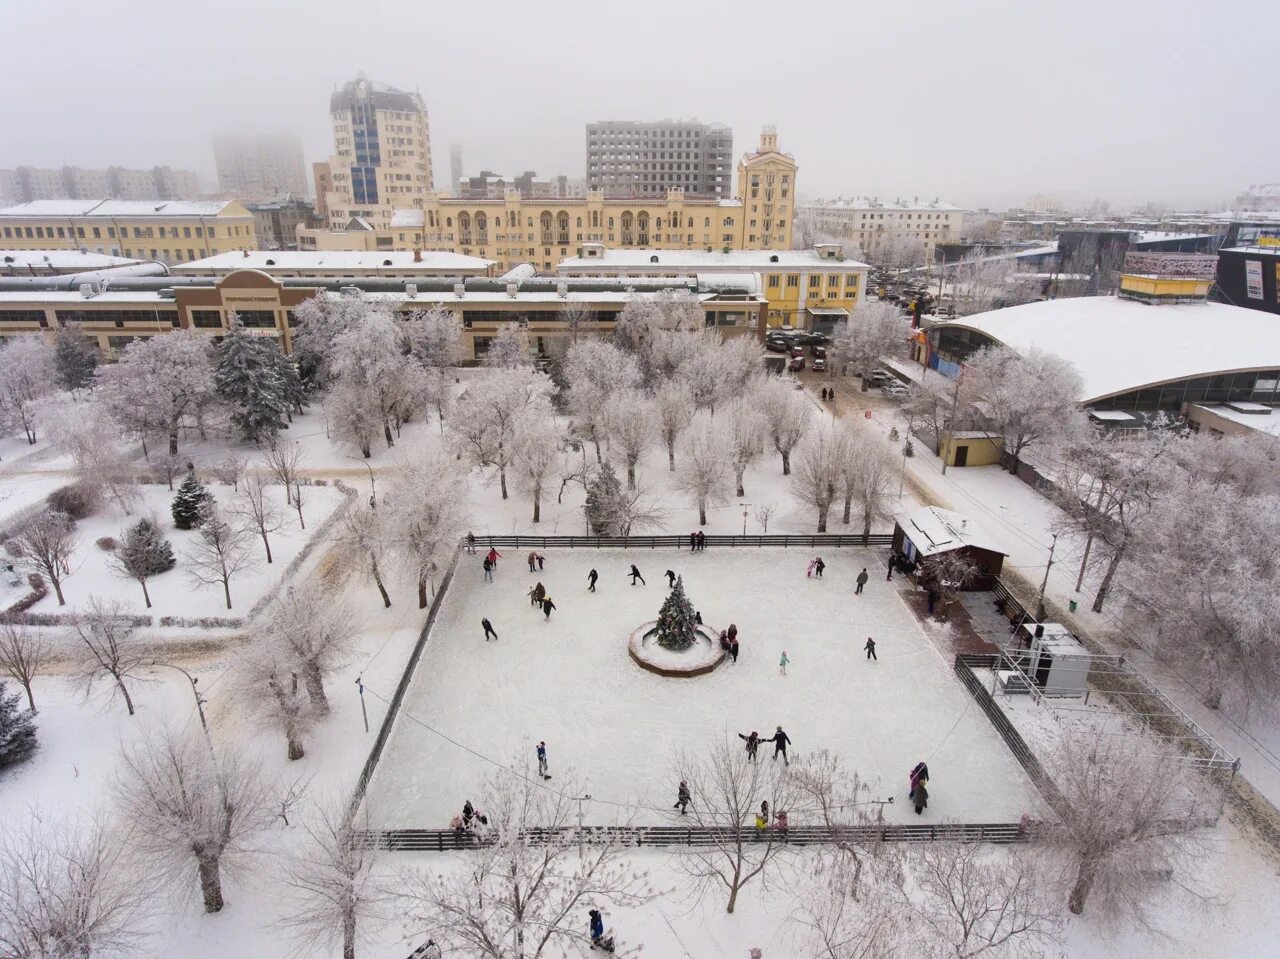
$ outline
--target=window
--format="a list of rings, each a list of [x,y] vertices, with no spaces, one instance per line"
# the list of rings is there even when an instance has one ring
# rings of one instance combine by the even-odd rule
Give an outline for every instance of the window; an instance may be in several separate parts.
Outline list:
[[[788,288],[795,288],[799,286],[799,275],[795,274],[789,274],[787,277],[787,282],[786,284]]]
[[[830,274],[828,280],[828,286],[833,287],[838,287],[840,284],[840,278],[838,274]]]
[[[780,277],[776,274],[770,274],[768,277],[767,284],[769,288],[778,288],[780,284]]]
[[[808,286],[812,289],[816,289],[820,287],[821,283],[821,276],[817,274],[811,274],[808,278]]]
[[[45,314],[43,310],[0,310],[0,324],[37,322],[42,326],[45,325]]]
[[[246,311],[237,311],[237,317],[242,325],[248,329],[273,329],[277,326],[274,310],[248,310]]]
[[[190,313],[192,321],[192,325],[197,328],[222,328],[221,313],[217,310],[191,310]]]

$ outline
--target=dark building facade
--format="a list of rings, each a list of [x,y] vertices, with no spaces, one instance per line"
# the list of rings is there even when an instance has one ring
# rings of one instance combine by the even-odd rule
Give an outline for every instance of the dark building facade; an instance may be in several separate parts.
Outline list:
[[[1243,246],[1223,249],[1219,252],[1216,288],[1216,299],[1233,305],[1280,314],[1280,239],[1276,239],[1277,246]]]

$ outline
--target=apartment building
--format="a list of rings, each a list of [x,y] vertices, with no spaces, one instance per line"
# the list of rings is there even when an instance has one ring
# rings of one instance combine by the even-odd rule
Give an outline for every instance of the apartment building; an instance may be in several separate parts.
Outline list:
[[[311,189],[307,179],[300,137],[289,134],[255,136],[221,135],[213,140],[215,161],[220,191],[240,199],[264,199],[286,194],[304,198]]]
[[[264,250],[297,250],[297,231],[299,227],[321,227],[323,222],[316,212],[313,203],[299,196],[286,195],[272,199],[254,202],[245,201],[244,205],[254,216],[256,237]]]
[[[164,166],[142,169],[111,167],[104,169],[87,169],[70,166],[58,168],[39,168],[23,166],[14,169],[0,170],[0,200],[5,206],[42,200],[112,198],[134,200],[164,199],[169,200],[194,200],[200,196],[197,176],[193,171],[177,170]]]
[[[607,196],[663,196],[671,189],[679,189],[688,194],[725,198],[732,196],[733,135],[731,129],[723,125],[680,120],[666,120],[658,122],[606,121],[588,124],[586,128],[586,164],[588,189],[601,191]]]
[[[67,249],[171,264],[189,261],[235,250],[252,250],[258,247],[253,214],[236,201],[137,201],[99,200],[55,200],[35,201],[0,209],[0,248],[12,250]]]
[[[932,262],[935,245],[961,241],[964,211],[960,208],[936,199],[929,201],[897,199],[887,203],[876,198],[854,197],[820,201],[802,206],[796,213],[808,219],[817,233],[842,238],[855,244],[863,257],[875,263],[910,253],[922,262]]]
[[[362,220],[375,229],[387,229],[396,208],[417,208],[433,188],[428,114],[421,94],[404,92],[361,75],[331,95],[330,108],[335,153],[327,163],[332,185],[323,202],[332,228],[341,228],[354,219]]]

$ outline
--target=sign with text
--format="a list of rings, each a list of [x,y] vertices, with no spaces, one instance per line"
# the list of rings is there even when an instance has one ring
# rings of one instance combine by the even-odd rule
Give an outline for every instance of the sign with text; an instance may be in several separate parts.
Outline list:
[[[1263,289],[1262,262],[1258,260],[1246,260],[1246,288],[1247,294],[1250,299],[1262,300],[1264,298]]]

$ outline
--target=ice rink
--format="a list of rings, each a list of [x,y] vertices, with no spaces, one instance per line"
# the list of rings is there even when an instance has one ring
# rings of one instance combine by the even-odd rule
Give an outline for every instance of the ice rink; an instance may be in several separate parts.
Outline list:
[[[370,815],[385,828],[443,828],[468,797],[480,803],[480,782],[500,764],[523,763],[522,771],[534,772],[534,743],[546,740],[551,774],[577,769],[595,799],[640,806],[636,822],[664,822],[674,798],[670,767],[676,750],[702,751],[718,736],[756,730],[766,737],[780,724],[792,739],[792,760],[820,747],[833,750],[870,785],[872,798],[896,797],[885,816],[892,821],[1016,822],[1023,813],[1040,814],[1044,806],[1029,780],[953,673],[950,660],[926,635],[900,597],[901,578],[885,583],[884,551],[828,550],[824,579],[805,578],[810,553],[795,549],[619,550],[547,550],[545,570],[529,574],[524,550],[506,550],[491,584],[482,580],[481,555],[464,554],[368,793]],[[667,593],[667,568],[684,577],[686,591],[707,624],[718,629],[737,623],[741,645],[740,659],[694,679],[663,678],[640,669],[627,655],[627,637],[637,625],[654,619]],[[908,771],[922,759],[931,770],[929,808],[918,818],[906,799]],[[547,622],[526,593],[540,580],[557,606]],[[587,822],[611,822],[627,813],[623,807],[593,801]],[[871,577],[863,595],[854,596],[854,578],[866,566]],[[879,661],[868,662],[862,649],[868,635],[876,638]],[[626,573],[634,561],[648,584],[632,587]],[[500,640],[485,642],[480,618],[490,618]],[[587,573],[599,570],[598,592],[587,592]],[[784,648],[791,663],[783,677],[778,662]],[[762,762],[773,762],[772,746],[761,746]],[[373,692],[390,699],[391,688]]]

